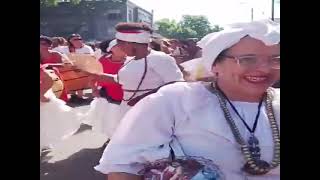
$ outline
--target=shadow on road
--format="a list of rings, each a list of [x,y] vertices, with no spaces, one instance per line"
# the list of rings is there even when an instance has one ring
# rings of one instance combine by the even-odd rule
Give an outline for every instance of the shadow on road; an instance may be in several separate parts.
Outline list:
[[[102,154],[102,148],[95,149],[83,149],[64,160],[59,161],[52,163],[45,162],[41,162],[40,176],[40,180],[106,180],[105,175],[102,174],[94,170],[93,167],[98,164],[100,158]]]

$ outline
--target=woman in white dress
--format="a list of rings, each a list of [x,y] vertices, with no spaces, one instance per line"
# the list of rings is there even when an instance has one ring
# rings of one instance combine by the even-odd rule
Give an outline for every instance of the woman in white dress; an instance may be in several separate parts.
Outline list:
[[[116,75],[105,74],[95,75],[97,81],[104,82],[102,81],[111,82],[117,82],[122,85],[122,89],[124,90],[123,100],[119,106],[111,103],[106,108],[112,109],[112,111],[108,110],[107,118],[107,122],[99,123],[105,125],[105,133],[111,138],[120,121],[126,112],[139,100],[150,92],[167,83],[178,81],[183,81],[183,75],[172,57],[162,52],[158,52],[150,49],[148,44],[151,40],[152,29],[148,26],[142,23],[121,23],[116,26],[116,37],[118,46],[130,57],[125,61],[123,66]]]
[[[108,116],[118,110],[123,97],[123,91],[120,84],[115,82],[111,82],[105,83],[97,82],[93,84],[94,93],[95,99],[91,102],[89,111],[85,115],[84,123],[92,125],[94,131],[104,134],[109,138],[110,138],[115,128],[115,124],[109,123],[110,116]],[[99,59],[99,61],[103,67],[104,73],[112,74],[116,75],[126,59],[126,55],[120,48],[117,43],[116,39],[105,42],[102,46],[106,54]]]
[[[73,111],[71,107],[67,106],[64,101],[61,100],[56,97],[52,90],[53,81],[49,75],[45,71],[41,66],[40,69],[40,153],[42,148],[53,147],[57,143],[76,132],[80,126],[80,122],[77,117],[77,114]]]
[[[168,158],[172,151],[176,158],[182,156],[204,158],[212,161],[220,170],[222,175],[212,179],[243,180],[241,179],[274,180],[280,180],[280,125],[280,90],[271,87],[280,77],[280,25],[267,20],[247,23],[240,23],[234,24],[222,31],[214,34],[202,41],[203,55],[201,62],[207,70],[212,72],[216,77],[214,82],[205,84],[198,82],[180,82],[163,87],[157,93],[150,95],[142,100],[130,111],[126,114],[101,158],[100,163],[95,169],[107,175],[109,180],[144,179],[140,172],[149,163],[164,158]],[[171,167],[171,172],[178,171]]]

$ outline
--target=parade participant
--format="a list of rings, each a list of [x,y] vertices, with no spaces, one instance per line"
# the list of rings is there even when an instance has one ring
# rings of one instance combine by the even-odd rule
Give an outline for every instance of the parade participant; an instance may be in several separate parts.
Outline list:
[[[53,82],[51,78],[45,71],[40,64],[40,153],[43,148],[51,147],[65,138],[71,135],[79,129],[80,125],[80,120],[78,120],[76,113],[69,106],[65,105],[65,102],[61,100],[56,98],[51,89]]]
[[[111,111],[116,111],[121,102],[123,98],[123,91],[120,84],[113,82],[96,82],[93,87],[96,98],[91,102],[89,111],[88,111],[87,115],[85,122],[91,124],[92,124],[93,130],[105,134],[109,139],[113,133],[115,128],[114,126],[115,124],[108,123],[110,116],[108,115],[114,113]],[[115,40],[103,42],[101,47],[106,54],[102,56],[99,60],[103,67],[103,71],[104,73],[116,75],[126,59],[126,55],[120,48],[117,44],[116,38]],[[109,46],[103,46],[107,44]]]
[[[131,110],[126,114],[103,154],[99,165],[94,168],[107,175],[109,180],[143,179],[143,174],[138,173],[145,169],[145,165],[160,159],[166,158],[173,154],[173,161],[178,159],[182,156],[189,158],[201,157],[212,161],[221,171],[214,173],[205,174],[206,179],[215,179],[240,180],[244,179],[265,180],[280,180],[280,90],[270,87],[280,78],[280,25],[269,20],[234,24],[222,31],[211,35],[203,44],[203,56],[201,61],[207,69],[216,75],[216,80],[211,83],[191,82],[193,83],[181,82],[162,87],[157,93],[150,95],[143,99]],[[153,170],[148,172],[149,177],[157,171]],[[169,169],[175,170],[175,162]],[[209,169],[202,169],[204,173]]]
[[[66,39],[65,39],[62,37],[53,37],[52,40],[52,50],[59,51],[58,49],[61,47],[66,46],[67,46],[67,42]]]
[[[89,54],[94,56],[94,52],[92,48],[84,43],[82,37],[78,34],[72,34],[67,38],[68,46],[64,46],[58,49],[59,51],[60,52],[66,55],[68,55],[72,53],[77,54]],[[83,98],[83,90],[79,90],[75,92],[68,92],[72,94],[70,100],[69,98],[69,102],[76,103],[84,103],[85,101]]]
[[[62,55],[58,52],[50,50],[52,43],[52,39],[46,36],[40,36],[40,62],[41,64],[56,63],[62,63],[63,61]]]
[[[123,99],[117,111],[115,108],[112,113],[108,114],[108,122],[104,125],[109,126],[116,127],[124,114],[142,98],[152,91],[165,84],[174,81],[183,81],[183,76],[176,64],[174,59],[162,52],[151,50],[148,45],[150,43],[152,30],[149,26],[143,23],[119,23],[116,27],[116,31],[117,46],[121,48],[130,58],[127,59],[117,75],[112,75],[106,74],[96,75],[96,79],[99,81],[113,82],[117,82],[122,85],[122,88],[124,92]],[[110,105],[115,106],[111,102]]]
[[[84,43],[82,37],[78,34],[71,34],[67,39],[68,46],[61,46],[63,47],[59,48],[59,52],[67,55],[71,53],[82,54],[88,54],[93,55],[94,53],[93,49],[89,46]]]
[[[60,77],[60,75],[58,69],[54,68],[55,64],[58,66],[61,66],[63,62],[64,63],[68,63],[67,57],[58,52],[50,50],[51,44],[52,46],[52,42],[51,38],[44,36],[40,36],[40,64],[45,65],[51,64],[50,65],[51,67],[54,71],[57,76]],[[57,98],[63,99],[61,100],[67,101],[68,99],[66,90],[65,87],[62,91],[61,95]]]

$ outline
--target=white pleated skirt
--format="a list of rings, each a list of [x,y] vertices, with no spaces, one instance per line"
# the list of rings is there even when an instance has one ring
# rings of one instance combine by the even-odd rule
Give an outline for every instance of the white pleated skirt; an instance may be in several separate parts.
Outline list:
[[[65,102],[55,97],[51,89],[44,95],[51,100],[48,102],[40,102],[40,149],[45,147],[52,146],[75,133],[79,129],[81,122],[77,114],[71,107],[67,106]]]
[[[111,103],[110,103],[104,98],[99,98],[101,97],[97,98],[96,98],[91,102],[89,111],[86,114],[84,119],[83,117],[83,123],[85,123],[92,126],[92,130],[96,132],[101,133],[105,135],[109,138],[111,138],[119,124],[121,120],[125,114],[130,108],[126,103],[122,103],[119,105]]]

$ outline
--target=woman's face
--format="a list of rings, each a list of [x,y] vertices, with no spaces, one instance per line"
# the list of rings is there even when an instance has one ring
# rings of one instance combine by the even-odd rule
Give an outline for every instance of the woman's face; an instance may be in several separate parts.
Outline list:
[[[50,49],[51,45],[46,41],[40,41],[40,51],[48,51]]]
[[[248,36],[243,38],[235,45],[225,52],[222,61],[213,66],[212,70],[215,75],[217,72],[218,83],[224,84],[224,86],[237,92],[243,94],[250,96],[258,96],[264,93],[268,87],[271,87],[276,81],[280,79],[280,45],[267,46],[261,41]]]
[[[72,37],[70,40],[71,44],[76,48],[81,48],[83,45],[83,41],[81,37],[75,36],[77,37]]]
[[[126,55],[126,54],[121,48],[118,44],[116,45],[113,47],[112,47],[110,51],[111,51],[113,56],[122,57],[124,58]]]
[[[133,43],[125,42],[127,41],[117,40],[117,45],[126,55],[130,56],[134,56],[133,49]]]

